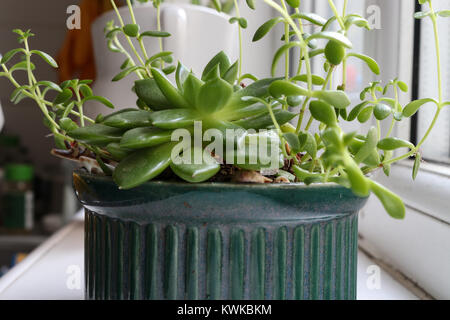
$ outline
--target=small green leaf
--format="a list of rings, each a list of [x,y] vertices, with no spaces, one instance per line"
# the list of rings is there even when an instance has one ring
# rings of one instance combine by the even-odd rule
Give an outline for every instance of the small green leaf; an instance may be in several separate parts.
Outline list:
[[[373,114],[374,106],[370,106],[366,107],[359,113],[357,118],[360,123],[365,123],[369,120],[372,115]]]
[[[246,0],[246,2],[249,8],[253,10],[255,10],[255,7],[254,0]]]
[[[72,98],[73,94],[72,90],[68,89],[64,89],[63,91],[58,94],[53,102],[54,104],[59,105],[57,104],[62,104],[66,102]]]
[[[25,61],[21,61],[10,68],[9,71],[11,73],[21,70],[26,71],[28,70],[28,63]],[[35,66],[34,64],[30,62],[30,68],[32,71],[35,70]]]
[[[325,83],[325,79],[322,78],[322,77],[315,75],[311,75],[312,83],[314,85],[322,85]],[[300,75],[298,75],[291,78],[291,81],[297,81],[307,83],[308,81],[308,75],[304,74]]]
[[[373,73],[377,75],[381,74],[380,73],[380,69],[378,63],[372,58],[366,55],[355,53],[348,53],[347,56],[350,57],[354,57],[359,59],[365,62]]]
[[[293,8],[298,8],[300,5],[300,0],[286,0],[287,3]]]
[[[106,98],[99,96],[87,96],[89,97],[85,97],[82,102],[84,103],[88,101],[96,101],[101,103],[107,107],[113,109],[114,109],[114,105]]]
[[[233,124],[237,125],[245,129],[252,129],[256,130],[265,129],[269,127],[274,125],[272,118],[268,112],[261,115],[252,116],[248,118],[233,122]],[[274,116],[280,126],[286,123],[295,118],[296,114],[285,110],[278,109],[274,111]]]
[[[420,153],[417,153],[415,157],[415,159],[413,169],[412,176],[413,180],[416,180],[420,167],[422,158]]]
[[[327,20],[320,16],[316,14],[312,13],[298,12],[300,13],[296,13],[291,16],[292,19],[302,19],[312,23],[318,26],[322,26],[326,24]]]
[[[58,64],[57,63],[51,56],[44,52],[37,50],[31,50],[30,53],[39,55],[45,62],[54,68],[58,68]]]
[[[292,152],[295,154],[296,154],[302,151],[302,150],[299,138],[295,133],[284,133],[283,136],[285,140],[286,140],[290,147]]]
[[[272,63],[271,72],[272,76],[275,76],[276,70],[276,68],[281,57],[292,48],[295,47],[301,47],[300,42],[296,41],[295,41],[285,44],[277,50],[274,56]]]
[[[348,48],[352,48],[352,44],[348,38],[342,34],[337,32],[323,31],[324,32],[319,32],[312,35],[305,40],[308,42],[314,39],[325,39],[332,40]]]
[[[123,27],[123,32],[128,36],[134,38],[138,36],[139,34],[140,26],[137,24],[128,24]]]
[[[429,11],[425,12],[417,12],[414,14],[414,18],[417,19],[422,19],[427,17],[430,16],[431,12],[432,11]]]
[[[368,132],[366,140],[357,153],[354,158],[355,162],[359,164],[360,163],[364,161],[375,149],[376,152],[376,149],[378,141],[378,130],[374,127],[372,127]]]
[[[339,90],[333,91],[334,90],[331,90],[327,91],[315,91],[312,93],[312,97],[314,97],[318,99],[326,102],[336,108],[340,109],[344,109],[348,107],[351,103],[350,99],[349,98],[345,92]]]
[[[300,132],[299,135],[299,139],[301,146],[301,151],[305,151],[314,159],[316,158],[317,152],[317,142],[313,135],[311,133],[307,132]]]
[[[60,119],[59,123],[61,127],[64,131],[69,132],[74,130],[78,128],[78,125],[73,121],[69,118],[65,117]]]
[[[396,219],[404,219],[406,210],[403,202],[400,197],[390,191],[381,185],[371,180],[371,188],[372,192],[376,195],[381,202],[383,206],[390,216]]]
[[[370,30],[370,26],[368,21],[362,17],[358,15],[348,15],[345,19],[344,23],[347,30],[348,29],[349,29],[351,25],[356,25],[356,26],[361,28],[365,28],[368,30]]]
[[[450,17],[450,10],[439,10],[441,11],[437,11],[436,14],[442,17]]]
[[[11,60],[16,54],[20,52],[25,53],[25,50],[21,48],[17,48],[19,49],[14,49],[8,52],[1,58],[0,63],[1,64],[5,64]]]
[[[116,82],[124,78],[133,72],[137,71],[138,70],[142,68],[138,66],[133,66],[123,70],[115,76],[112,80],[114,82]]]
[[[162,68],[163,73],[167,75],[171,74],[176,71],[176,68],[178,68],[174,65],[172,65],[167,67],[163,69]]]
[[[386,119],[392,112],[392,109],[388,106],[380,103],[376,105],[374,109],[374,115],[376,119],[381,121],[382,120]]]
[[[391,137],[382,140],[378,143],[377,147],[382,150],[393,150],[401,148],[406,148],[413,149],[416,147],[410,142],[402,139]]]
[[[312,101],[310,104],[310,111],[313,118],[327,125],[328,126],[335,126],[337,122],[337,119],[336,114],[332,106],[329,104],[325,102],[321,101]]]
[[[270,85],[269,90],[270,94],[275,98],[279,98],[283,96],[289,97],[290,96],[309,96],[309,91],[306,89],[286,80],[276,80]]]
[[[172,54],[172,52],[164,51],[162,52],[160,52],[150,57],[145,63],[146,67],[147,66],[153,62],[158,59],[160,59],[171,56]]]
[[[361,110],[370,102],[366,101],[364,102],[363,102],[354,107],[350,113],[347,118],[347,121],[352,121],[356,119],[361,111]]]
[[[162,31],[145,31],[139,35],[139,38],[146,37],[170,37],[171,35],[170,33]]]
[[[414,115],[420,108],[422,106],[427,103],[432,102],[436,104],[437,105],[438,103],[433,99],[425,98],[427,99],[421,99],[413,101],[404,107],[403,112],[402,112],[404,117],[408,118]]]
[[[81,93],[85,99],[87,97],[93,96],[93,94],[92,89],[87,85],[83,84],[79,87]]]

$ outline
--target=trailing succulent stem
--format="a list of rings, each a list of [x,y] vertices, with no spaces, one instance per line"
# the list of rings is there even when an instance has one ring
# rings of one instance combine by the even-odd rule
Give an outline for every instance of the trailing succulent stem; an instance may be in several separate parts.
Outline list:
[[[94,119],[85,116],[84,103],[95,99],[109,107],[114,107],[106,98],[95,96],[89,86],[91,81],[75,79],[58,84],[48,81],[38,81],[33,73],[35,68],[31,58],[38,56],[56,69],[56,63],[48,54],[29,48],[30,31],[15,30],[23,47],[9,51],[1,60],[0,76],[7,78],[15,87],[11,99],[15,104],[26,98],[34,99],[43,113],[45,123],[51,131],[58,147],[63,149],[81,146],[87,150],[105,174],[111,175],[120,188],[128,189],[169,173],[191,183],[208,181],[229,165],[234,169],[258,172],[261,181],[267,181],[302,182],[306,184],[333,182],[352,189],[354,193],[362,197],[375,194],[393,218],[404,218],[405,208],[400,198],[368,177],[369,173],[381,169],[388,175],[393,163],[415,155],[413,178],[417,176],[421,160],[420,148],[428,138],[438,120],[442,109],[450,104],[444,100],[437,19],[450,16],[449,10],[434,11],[431,0],[418,0],[429,9],[414,16],[419,19],[429,18],[433,24],[437,57],[439,100],[429,98],[413,101],[405,106],[400,105],[400,95],[408,91],[407,85],[397,78],[383,86],[377,81],[370,83],[360,94],[360,102],[354,106],[346,93],[346,68],[348,59],[360,59],[376,75],[380,75],[380,68],[374,59],[364,54],[352,51],[352,44],[346,35],[352,27],[370,29],[369,23],[361,16],[347,13],[348,0],[344,1],[341,11],[332,0],[328,0],[333,16],[328,19],[300,10],[300,0],[263,0],[260,4],[270,5],[279,15],[262,24],[254,34],[253,41],[261,40],[280,22],[284,27],[284,35],[272,63],[272,77],[259,80],[251,74],[243,74],[243,32],[249,23],[241,16],[237,0],[210,1],[217,11],[237,13],[228,22],[238,24],[240,52],[238,61],[233,62],[221,51],[207,63],[201,75],[196,75],[180,62],[174,63],[172,53],[164,50],[162,38],[172,36],[161,29],[160,10],[161,0],[151,0],[157,13],[157,30],[142,31],[134,15],[133,0],[126,1],[132,23],[127,25],[115,3],[111,0],[119,25],[109,21],[105,29],[106,42],[111,51],[123,54],[125,59],[113,81],[118,81],[134,73],[137,79],[133,88],[137,99],[136,106]],[[393,136],[398,123],[412,116],[423,106],[430,103],[436,105],[436,114],[424,136],[417,145]],[[343,131],[341,124],[347,122],[374,123],[365,134]],[[159,52],[150,56],[144,42],[145,37],[158,38]],[[324,62],[325,78],[312,73],[312,59]],[[19,84],[13,73],[21,70],[27,72],[27,84]],[[297,65],[291,65],[290,52],[294,47],[301,51]],[[342,82],[334,85],[333,76],[341,65],[343,70]],[[284,75],[276,78],[278,62],[284,57]],[[18,54],[23,59],[8,68],[7,64]],[[305,32],[304,22],[315,26],[312,34]],[[382,121],[389,121],[389,131],[381,132]],[[248,7],[255,9],[254,1],[246,0]],[[394,152],[407,149],[404,154],[394,156]],[[122,33],[127,42],[122,44],[119,37]],[[168,80],[171,73],[175,81]],[[47,98],[53,92],[53,100]],[[306,122],[307,111],[311,115]],[[227,135],[232,129],[234,136]],[[297,123],[290,124],[297,117]]]

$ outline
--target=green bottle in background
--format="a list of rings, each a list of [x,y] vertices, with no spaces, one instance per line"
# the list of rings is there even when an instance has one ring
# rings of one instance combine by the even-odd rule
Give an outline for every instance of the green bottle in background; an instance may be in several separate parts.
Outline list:
[[[33,167],[27,164],[10,164],[5,167],[4,178],[2,189],[1,214],[3,223],[2,227],[7,230],[14,231],[24,231],[28,232],[32,230],[34,226],[34,202],[33,183],[34,171]]]

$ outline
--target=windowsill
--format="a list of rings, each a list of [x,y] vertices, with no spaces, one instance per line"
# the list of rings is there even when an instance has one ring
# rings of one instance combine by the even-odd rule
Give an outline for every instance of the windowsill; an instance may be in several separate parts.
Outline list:
[[[39,299],[50,300],[54,299],[75,300],[82,300],[84,296],[83,288],[69,290],[66,285],[68,277],[67,270],[68,266],[78,266],[82,271],[84,255],[83,241],[84,237],[84,227],[82,221],[75,221],[60,231],[38,248],[21,263],[14,268],[0,280],[0,300],[11,299]],[[391,300],[416,299],[418,298],[381,268],[379,276],[381,288],[370,290],[366,283],[372,274],[367,272],[370,266],[377,265],[366,255],[360,250],[358,257],[358,300],[375,300],[382,299]],[[81,272],[81,282],[83,277]]]

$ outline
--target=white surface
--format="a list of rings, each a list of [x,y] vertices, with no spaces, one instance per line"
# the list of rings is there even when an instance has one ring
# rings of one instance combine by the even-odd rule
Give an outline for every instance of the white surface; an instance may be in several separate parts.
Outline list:
[[[377,199],[371,198],[361,213],[359,223],[359,231],[364,239],[359,243],[378,259],[379,259],[399,270],[429,294],[438,299],[450,299],[450,236],[450,218],[449,214],[450,180],[444,169],[435,174],[428,165],[424,165],[417,178],[416,182],[412,183],[411,173],[412,167],[403,164],[394,166],[391,171],[391,176],[388,180],[383,174],[376,179],[396,193],[404,200],[407,207],[405,219],[400,221],[390,218]]]
[[[80,300],[84,298],[83,285],[84,280],[83,271],[83,253],[84,227],[82,221],[75,221],[56,234],[36,250],[0,280],[0,300],[16,299],[71,300]],[[379,272],[374,274],[373,263],[367,256],[360,252],[358,256],[358,299],[368,300],[387,299],[417,299],[416,297],[384,271],[375,267]],[[374,275],[381,286],[374,288],[373,283]]]

